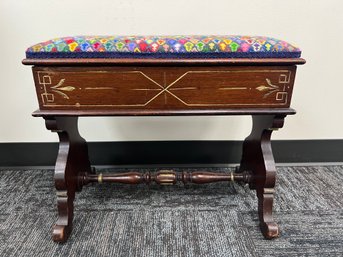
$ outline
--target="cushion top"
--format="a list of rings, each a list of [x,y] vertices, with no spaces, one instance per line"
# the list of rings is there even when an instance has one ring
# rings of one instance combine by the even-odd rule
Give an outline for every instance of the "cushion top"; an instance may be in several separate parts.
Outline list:
[[[301,50],[297,47],[285,41],[263,36],[240,36],[236,35],[226,36],[200,35],[194,36],[80,36],[57,38],[37,44],[27,49],[26,53],[26,57],[30,59],[69,58],[299,58],[301,55]]]

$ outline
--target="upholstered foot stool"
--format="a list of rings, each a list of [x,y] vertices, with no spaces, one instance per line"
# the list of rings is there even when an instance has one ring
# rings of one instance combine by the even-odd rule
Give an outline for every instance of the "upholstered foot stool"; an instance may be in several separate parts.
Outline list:
[[[47,129],[57,133],[60,140],[59,150],[55,168],[55,183],[57,195],[58,220],[53,229],[53,240],[60,242],[66,241],[72,230],[73,212],[73,203],[76,192],[81,190],[83,185],[95,182],[112,182],[133,184],[154,182],[163,185],[174,184],[178,182],[198,184],[225,181],[238,181],[249,184],[250,188],[256,190],[258,201],[258,212],[262,234],[269,239],[277,237],[280,231],[272,216],[276,170],[270,140],[272,132],[282,127],[286,116],[296,113],[290,106],[297,65],[306,63],[300,57],[301,51],[287,42],[267,37],[233,36],[78,36],[55,39],[34,45],[27,50],[23,64],[33,65],[33,74],[39,106],[32,116],[44,118]],[[251,115],[253,120],[252,132],[244,141],[241,163],[234,173],[187,172],[177,173],[172,170],[161,170],[155,174],[134,172],[114,174],[97,174],[90,164],[86,142],[79,134],[77,124],[78,116],[157,116],[160,115],[170,116],[183,115]]]

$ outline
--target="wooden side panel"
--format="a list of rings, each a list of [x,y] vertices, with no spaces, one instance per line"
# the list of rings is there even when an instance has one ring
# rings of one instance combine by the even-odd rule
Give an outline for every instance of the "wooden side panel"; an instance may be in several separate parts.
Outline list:
[[[254,108],[288,108],[290,104],[296,69],[296,66],[264,66],[260,67],[250,66],[226,67],[220,67],[34,67],[33,70],[38,100],[41,110],[59,109],[63,110],[142,109],[159,109],[174,110],[207,109]]]

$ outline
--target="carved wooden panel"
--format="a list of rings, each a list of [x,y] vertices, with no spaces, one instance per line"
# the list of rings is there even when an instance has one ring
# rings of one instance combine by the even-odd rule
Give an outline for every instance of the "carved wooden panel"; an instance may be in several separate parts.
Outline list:
[[[258,108],[287,108],[290,104],[296,68],[295,66],[262,66],[215,67],[210,67],[34,67],[33,70],[38,100],[41,110],[56,109],[84,110],[99,109],[174,109],[178,110],[197,109]]]

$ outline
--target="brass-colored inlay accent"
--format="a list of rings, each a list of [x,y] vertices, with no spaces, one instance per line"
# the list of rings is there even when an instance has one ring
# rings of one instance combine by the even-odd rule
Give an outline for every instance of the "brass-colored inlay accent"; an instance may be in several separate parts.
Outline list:
[[[134,90],[158,91],[157,94],[146,102],[141,104],[102,104],[90,105],[86,104],[81,106],[88,107],[92,106],[105,107],[145,107],[162,94],[171,96],[186,106],[192,107],[211,106],[242,106],[257,105],[262,106],[266,105],[271,106],[279,106],[286,105],[288,101],[287,97],[288,93],[286,90],[286,84],[290,82],[291,71],[287,70],[236,70],[230,71],[226,70],[222,71],[212,71],[204,70],[202,71],[187,71],[171,83],[169,85],[164,81],[163,85],[157,82],[141,71],[85,71],[88,73],[118,73],[139,74],[159,87],[155,89],[131,89]],[[279,103],[205,103],[207,104],[199,103],[188,103],[170,91],[187,90],[193,90],[198,89],[193,87],[175,88],[171,87],[190,74],[213,73],[248,73],[250,72],[262,73],[265,72],[281,72],[278,83],[283,84],[283,88],[282,90],[281,85],[277,86],[271,83],[270,79],[266,79],[268,86],[262,85],[255,87],[251,87],[261,92],[267,92],[262,96],[265,98],[274,93],[276,93],[276,99]],[[38,71],[39,84],[43,86],[44,91],[41,95],[43,103],[43,106],[47,107],[74,106],[69,104],[64,105],[58,104],[54,104],[55,101],[53,93],[48,93],[46,86],[51,84],[51,73],[42,71]],[[64,82],[63,78],[56,86],[50,87],[52,91],[62,96],[66,99],[70,99],[67,95],[60,91],[72,91],[76,88],[70,86],[66,87],[60,87]],[[246,90],[252,88],[242,87],[224,87],[217,90]],[[102,90],[111,88],[107,87],[97,87],[92,89]],[[62,73],[79,73],[72,71],[65,71]],[[91,88],[87,88],[89,91]]]
[[[264,188],[263,191],[264,194],[274,194],[275,190],[272,188]]]
[[[181,88],[172,88],[169,90],[195,90],[199,88],[196,87],[185,87]]]
[[[67,191],[57,191],[56,194],[58,197],[67,197]]]
[[[230,174],[231,181],[234,182],[234,173],[232,171]]]
[[[76,89],[74,88],[76,87],[68,86],[60,87],[64,84],[65,80],[66,79],[61,79],[56,85],[51,87],[51,91],[52,91],[62,96],[63,98],[68,99],[69,99],[69,96],[65,93],[63,93],[65,92],[70,92]],[[63,92],[62,91],[63,91],[65,91]]]
[[[269,86],[261,85],[258,87],[256,87],[256,90],[258,90],[262,92],[266,91],[270,91],[266,93],[264,93],[266,94],[262,97],[265,98],[274,93],[279,91],[280,89],[280,87],[272,84],[271,80],[267,78],[266,77],[266,81],[268,85]],[[281,75],[283,75],[282,73]]]
[[[103,181],[103,175],[101,172],[98,176],[98,183],[102,183]]]
[[[176,181],[176,173],[174,171],[170,170],[162,170],[158,172],[156,178],[157,182],[162,185],[173,185]]]

